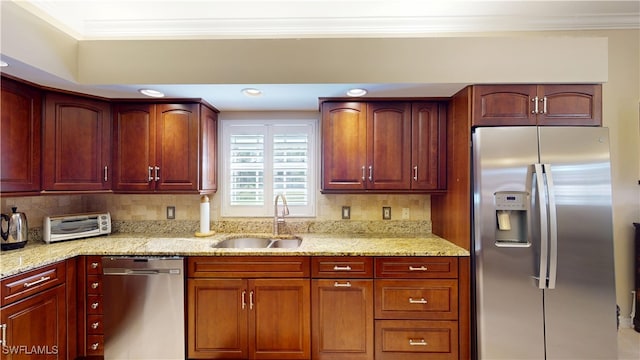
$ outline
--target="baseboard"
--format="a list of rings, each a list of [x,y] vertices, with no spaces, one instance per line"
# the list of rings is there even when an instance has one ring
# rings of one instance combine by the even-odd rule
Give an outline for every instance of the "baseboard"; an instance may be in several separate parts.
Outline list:
[[[633,325],[632,318],[630,317],[620,316],[619,319],[620,322],[619,325],[620,328],[632,328],[632,323]]]

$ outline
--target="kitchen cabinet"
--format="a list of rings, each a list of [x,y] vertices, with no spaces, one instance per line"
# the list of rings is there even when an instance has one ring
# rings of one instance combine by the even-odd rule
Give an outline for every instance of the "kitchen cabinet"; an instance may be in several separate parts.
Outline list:
[[[80,256],[77,263],[78,271],[78,314],[77,318],[78,340],[78,351],[81,357],[100,357],[104,355],[104,334],[103,330],[104,326],[103,316],[102,264],[100,256]]]
[[[217,189],[216,161],[217,133],[217,112],[206,105],[195,103],[116,103],[114,113],[114,192],[125,192],[211,193]]]
[[[472,126],[501,126],[552,125],[561,126],[602,126],[602,102],[601,85],[595,84],[567,85],[547,85],[481,85],[473,86],[473,111]]]
[[[458,288],[458,259],[450,257],[381,257],[375,259],[375,356],[376,360],[393,359],[400,359],[404,360],[428,358],[433,359],[459,359]]]
[[[51,92],[47,92],[45,96],[43,131],[42,191],[102,191],[111,189],[111,107],[109,102],[80,96]]]
[[[0,355],[0,359],[26,359],[30,358],[47,359],[67,359],[67,324],[68,320],[67,313],[66,265],[64,261],[3,279],[0,284],[2,295],[2,303],[0,321],[2,336],[2,351]]]
[[[41,146],[42,96],[39,89],[2,76],[0,87],[0,111],[1,115],[0,126],[0,152],[2,156],[0,163],[0,191],[4,197],[14,192],[18,195],[23,195],[39,193],[41,186],[41,174],[40,170],[41,158]]]
[[[322,189],[324,193],[340,192],[347,193],[370,192],[424,192],[444,190],[445,146],[445,127],[446,109],[444,105],[434,102],[388,101],[354,102],[336,102],[326,101],[321,104],[322,114]]]
[[[310,359],[310,269],[308,257],[189,257],[188,262],[187,303],[187,358],[226,359]]]
[[[312,262],[312,358],[320,360],[370,360],[374,359],[373,344],[373,259],[369,257],[313,257]]]

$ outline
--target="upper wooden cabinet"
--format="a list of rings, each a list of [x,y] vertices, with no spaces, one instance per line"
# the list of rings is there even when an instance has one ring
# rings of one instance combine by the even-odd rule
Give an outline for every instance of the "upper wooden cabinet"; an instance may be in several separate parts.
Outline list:
[[[36,88],[2,77],[0,88],[1,111],[0,130],[0,152],[2,156],[0,163],[0,191],[3,196],[13,192],[23,195],[29,192],[36,193],[40,191],[41,183],[40,167],[41,159],[41,119],[42,99],[41,92]]]
[[[473,108],[472,126],[548,125],[567,126],[601,126],[602,120],[602,104],[601,85],[483,85],[473,86]]]
[[[216,157],[217,135],[217,113],[208,107],[197,103],[116,103],[114,110],[114,179],[113,190],[119,192],[154,192],[189,193],[194,192],[207,193],[214,192],[217,188]]]
[[[322,166],[323,192],[395,192],[444,190],[444,185],[445,147],[445,106],[435,102],[377,101],[373,102],[323,102],[321,107],[322,111]]]
[[[42,191],[88,191],[111,190],[110,172],[111,164],[111,107],[109,102],[71,95],[50,92],[45,95],[45,115],[43,129],[43,151],[42,174],[43,178]]]

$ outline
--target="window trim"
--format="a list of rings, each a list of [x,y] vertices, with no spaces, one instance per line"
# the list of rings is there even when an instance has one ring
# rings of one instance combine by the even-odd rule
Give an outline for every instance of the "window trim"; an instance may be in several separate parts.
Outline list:
[[[273,202],[265,199],[275,199],[275,194],[273,188],[273,135],[272,131],[274,127],[280,126],[293,127],[297,126],[304,127],[309,135],[309,151],[308,186],[309,190],[308,197],[308,204],[304,206],[289,205],[290,212],[289,217],[316,217],[316,201],[318,186],[318,174],[317,161],[318,157],[317,134],[317,119],[294,119],[272,120],[240,120],[226,119],[221,121],[221,156],[222,176],[220,189],[221,193],[221,217],[244,218],[273,217]],[[246,129],[260,127],[265,127],[264,130],[252,132],[256,134],[263,133],[269,135],[270,139],[265,139],[265,147],[264,152],[266,168],[264,173],[265,181],[264,195],[266,204],[259,206],[231,206],[230,201],[231,192],[229,179],[230,173],[230,145],[231,135],[242,131],[233,132],[233,128],[247,127]]]

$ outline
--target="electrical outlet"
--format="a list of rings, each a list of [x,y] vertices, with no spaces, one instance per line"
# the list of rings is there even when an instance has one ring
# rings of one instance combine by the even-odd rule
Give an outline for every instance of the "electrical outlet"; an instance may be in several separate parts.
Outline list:
[[[385,220],[390,220],[391,218],[391,207],[386,207],[386,206],[382,208],[382,218]]]
[[[408,208],[402,208],[402,219],[404,220],[408,220],[410,217],[410,209]]]
[[[169,219],[175,219],[175,206],[167,206],[166,211],[166,218]]]
[[[350,219],[350,206],[343,206],[342,209],[342,219]]]

